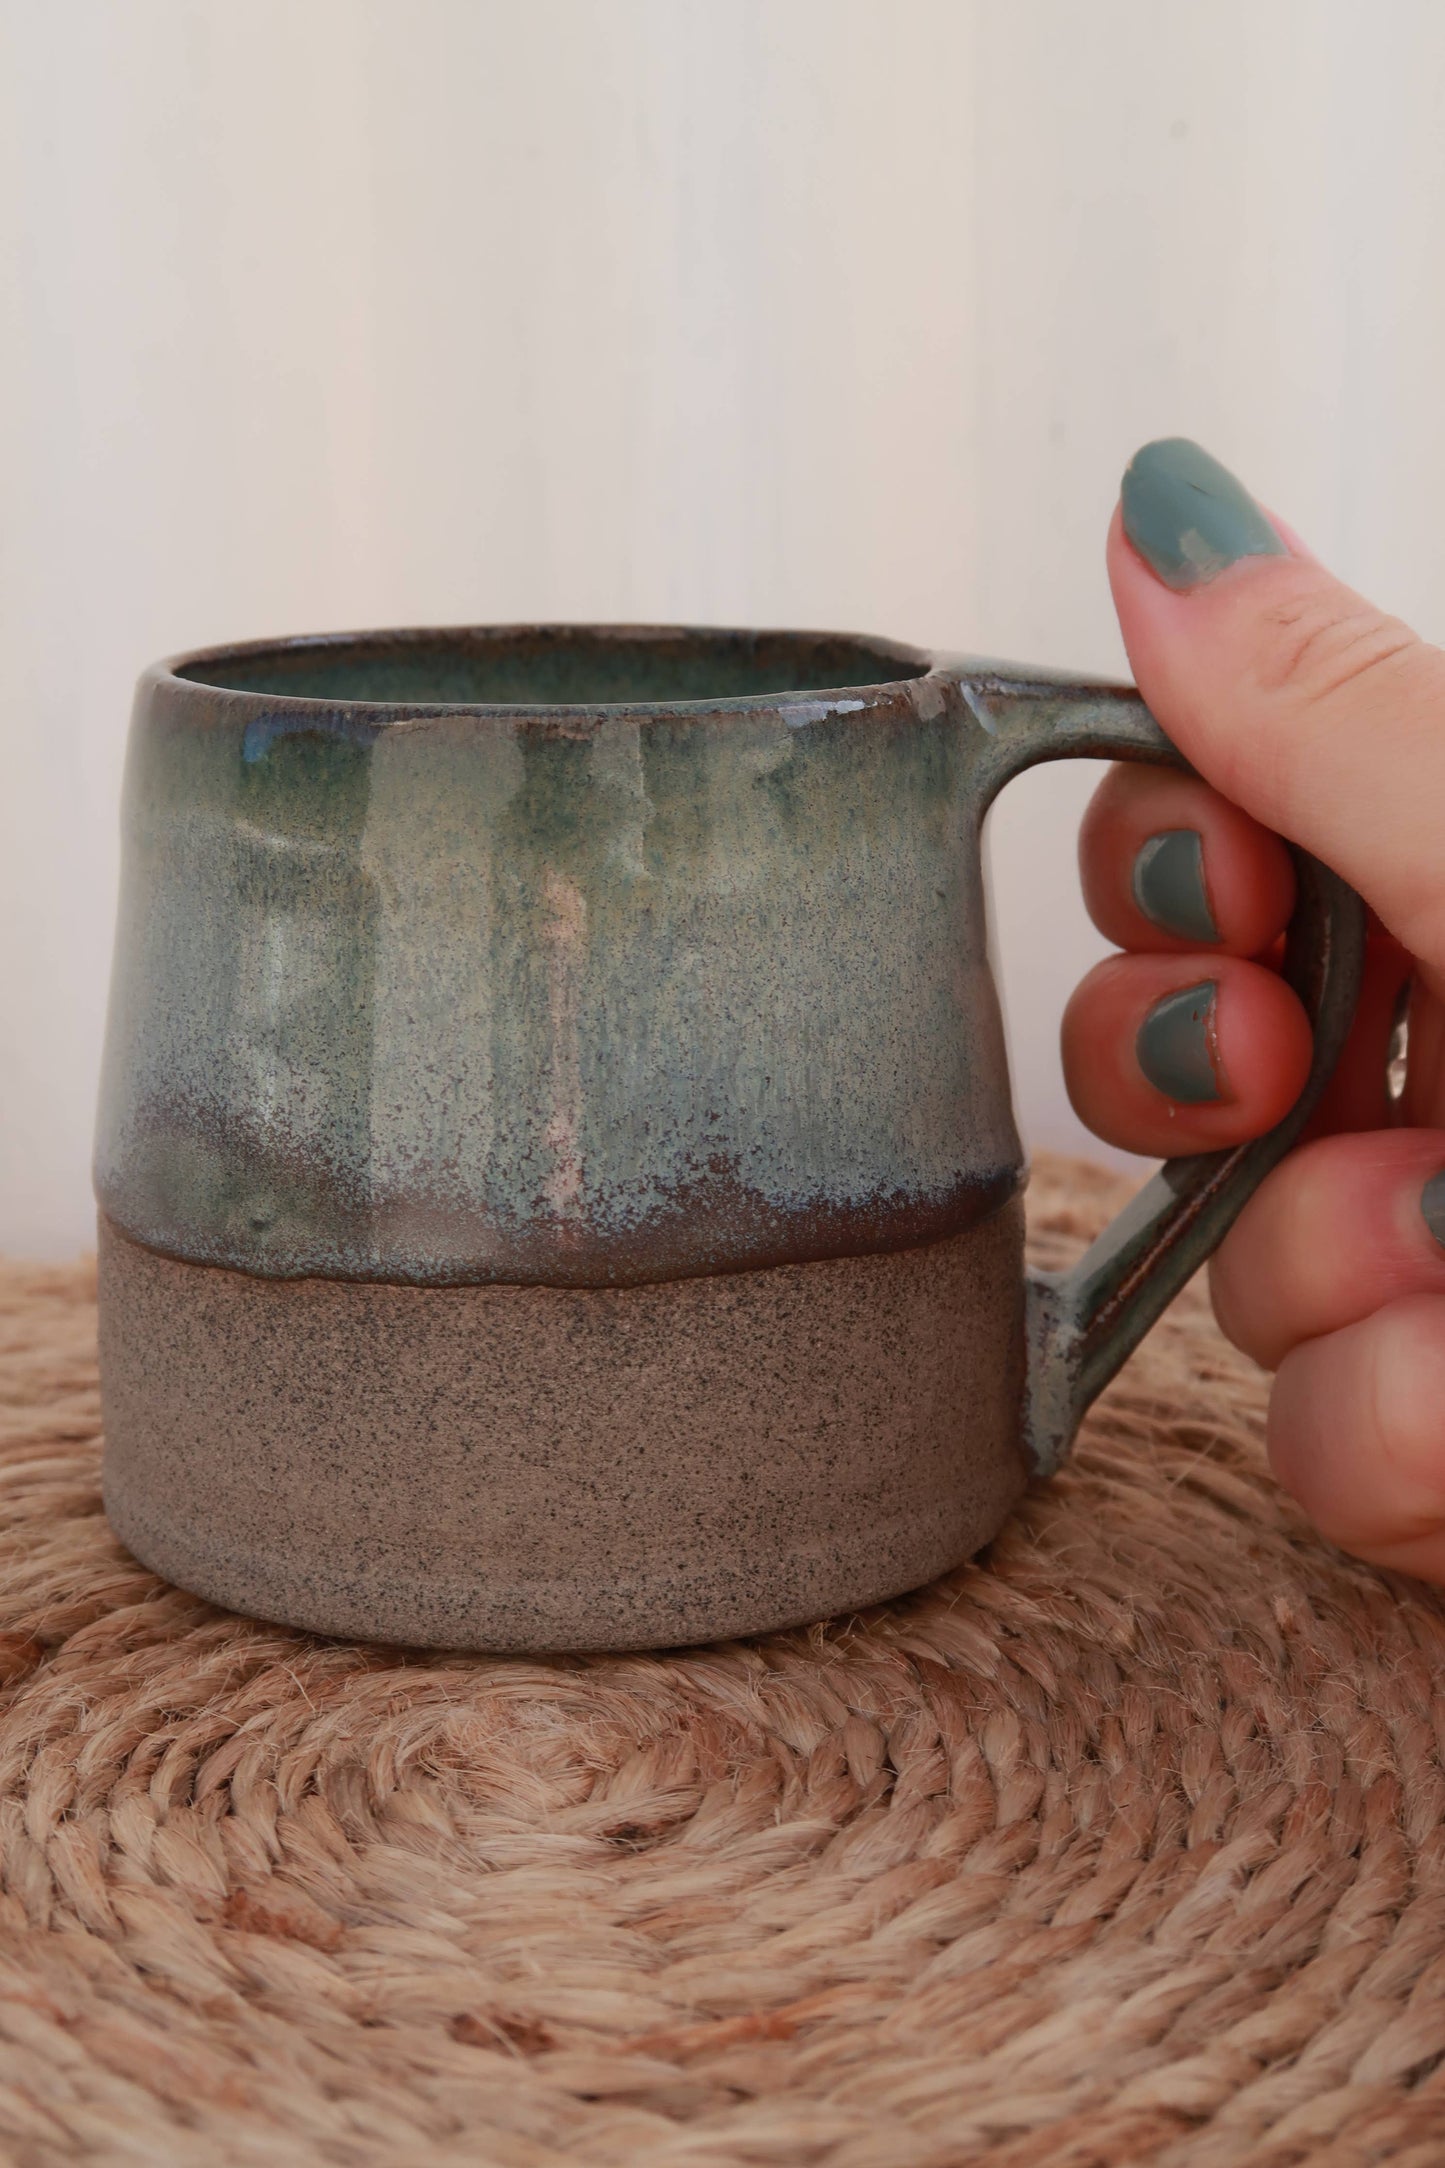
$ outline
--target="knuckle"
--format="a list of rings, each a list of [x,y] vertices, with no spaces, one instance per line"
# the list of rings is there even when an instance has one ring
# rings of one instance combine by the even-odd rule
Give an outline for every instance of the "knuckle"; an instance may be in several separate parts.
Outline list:
[[[1270,695],[1288,694],[1306,704],[1325,700],[1372,678],[1418,644],[1418,636],[1406,624],[1353,597],[1342,608],[1336,591],[1292,597],[1275,605],[1266,616],[1255,670],[1261,690]]]
[[[1445,1303],[1434,1296],[1398,1299],[1377,1314],[1371,1339],[1365,1403],[1367,1423],[1379,1467],[1393,1479],[1397,1517],[1418,1533],[1445,1524],[1445,1347]]]
[[[1241,1300],[1229,1270],[1216,1258],[1210,1262],[1207,1282],[1211,1305],[1216,1324],[1230,1343],[1265,1370],[1277,1365],[1278,1356],[1271,1339]]]

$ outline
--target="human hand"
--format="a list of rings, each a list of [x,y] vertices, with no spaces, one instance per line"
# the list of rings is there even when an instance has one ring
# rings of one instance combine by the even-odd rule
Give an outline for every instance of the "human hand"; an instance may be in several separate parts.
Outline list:
[[[1199,775],[1114,767],[1087,812],[1079,846],[1085,896],[1094,923],[1125,952],[1091,971],[1072,998],[1063,1025],[1065,1076],[1077,1112],[1101,1138],[1136,1151],[1166,1156],[1231,1146],[1270,1129],[1299,1095],[1309,1063],[1310,1031],[1298,1000],[1278,974],[1278,942],[1293,903],[1293,872],[1281,835],[1313,852],[1358,887],[1372,913],[1365,983],[1355,1028],[1310,1136],[1263,1182],[1211,1264],[1215,1313],[1235,1344],[1275,1371],[1267,1438],[1274,1471],[1329,1538],[1372,1561],[1445,1583],[1445,655],[1341,585],[1200,448],[1176,438],[1147,446],[1130,465],[1108,540],[1110,582],[1135,678],[1151,710]],[[1409,987],[1409,1053],[1403,1097],[1392,1103],[1385,1084],[1390,1030]]]

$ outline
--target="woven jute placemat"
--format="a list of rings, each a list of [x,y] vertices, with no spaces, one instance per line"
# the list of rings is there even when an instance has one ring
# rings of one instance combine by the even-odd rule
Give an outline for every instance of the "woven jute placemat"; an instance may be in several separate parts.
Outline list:
[[[0,1268],[0,2156],[6,2163],[541,2164],[1032,2164],[1445,2163],[1444,1607],[1432,1593],[1347,1562],[1312,1535],[1267,1479],[1258,1442],[1264,1381],[1217,1337],[1198,1289],[1181,1301],[1092,1417],[1073,1465],[1027,1504],[988,1556],[911,1599],[812,1631],[670,1655],[561,1661],[440,1657],[324,1642],[226,1616],[159,1583],[121,1551],[100,1513],[92,1282],[85,1269]],[[1118,1199],[1111,1177],[1055,1163],[1034,1179],[1035,1253],[1062,1263]]]

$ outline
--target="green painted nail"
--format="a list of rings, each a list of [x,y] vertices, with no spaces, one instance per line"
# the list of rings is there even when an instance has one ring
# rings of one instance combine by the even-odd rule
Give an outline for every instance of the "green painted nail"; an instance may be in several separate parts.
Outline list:
[[[1136,1040],[1136,1057],[1145,1079],[1166,1098],[1178,1104],[1201,1104],[1222,1098],[1214,1045],[1214,1016],[1218,982],[1208,980],[1167,995],[1153,1005],[1142,1022]]]
[[[1134,899],[1141,912],[1163,930],[1179,938],[1206,943],[1217,943],[1221,937],[1212,913],[1204,881],[1202,836],[1191,828],[1165,831],[1148,838],[1137,854],[1131,883]]]
[[[1183,592],[1208,582],[1227,566],[1247,556],[1287,555],[1286,547],[1251,496],[1224,467],[1190,439],[1168,438],[1150,443],[1137,452],[1124,475],[1121,492],[1124,528],[1129,540],[1159,578],[1169,587]]]
[[[1429,1231],[1437,1243],[1445,1249],[1445,1169],[1431,1177],[1425,1184],[1421,1194],[1421,1210]]]

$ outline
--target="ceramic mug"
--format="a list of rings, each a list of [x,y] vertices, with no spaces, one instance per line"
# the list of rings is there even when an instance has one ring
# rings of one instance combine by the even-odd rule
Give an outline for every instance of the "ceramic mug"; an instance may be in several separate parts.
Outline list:
[[[148,1566],[221,1604],[317,1630],[410,1643],[534,1650],[681,1644],[823,1617],[917,1587],[995,1534],[1031,1474],[1055,1468],[1082,1412],[1299,1133],[1354,1014],[1364,934],[1358,898],[1303,855],[1286,967],[1312,1015],[1315,1060],[1301,1101],[1269,1136],[1233,1151],[1170,1163],[1070,1274],[1025,1274],[1018,1142],[988,943],[980,824],[1000,786],[1031,764],[1068,755],[1179,761],[1134,691],[836,635],[542,626],[401,632],[258,643],[170,660],[141,680],[126,775],[122,893],[97,1146],[106,1506],[118,1534]]]

